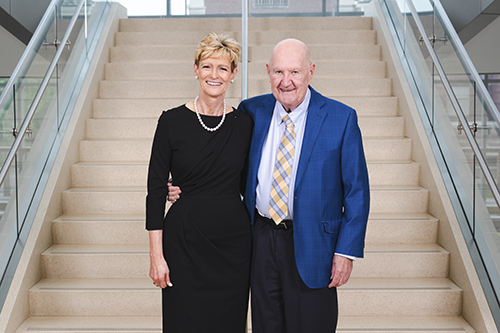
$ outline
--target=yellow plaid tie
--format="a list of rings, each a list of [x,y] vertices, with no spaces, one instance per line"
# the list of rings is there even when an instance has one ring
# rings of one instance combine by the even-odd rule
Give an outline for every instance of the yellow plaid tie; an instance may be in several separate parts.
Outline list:
[[[295,139],[294,124],[288,115],[282,118],[286,127],[281,140],[278,151],[273,178],[270,203],[269,212],[273,220],[278,224],[288,216],[288,196],[289,186],[295,148]]]

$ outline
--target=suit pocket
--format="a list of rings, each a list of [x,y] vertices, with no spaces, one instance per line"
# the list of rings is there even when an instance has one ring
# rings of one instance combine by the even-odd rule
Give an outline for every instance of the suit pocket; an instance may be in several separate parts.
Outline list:
[[[323,227],[325,232],[331,234],[338,234],[340,227],[341,223],[341,219],[337,219],[335,220],[323,221]]]

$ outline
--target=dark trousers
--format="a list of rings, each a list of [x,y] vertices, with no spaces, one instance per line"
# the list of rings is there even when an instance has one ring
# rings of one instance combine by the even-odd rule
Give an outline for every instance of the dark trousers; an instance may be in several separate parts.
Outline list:
[[[276,227],[265,218],[257,214],[254,228],[252,265],[251,276],[251,295],[252,333],[333,333],[336,329],[338,314],[337,292],[335,288],[328,288],[312,289],[307,287],[300,277],[295,262],[293,232],[293,228]]]

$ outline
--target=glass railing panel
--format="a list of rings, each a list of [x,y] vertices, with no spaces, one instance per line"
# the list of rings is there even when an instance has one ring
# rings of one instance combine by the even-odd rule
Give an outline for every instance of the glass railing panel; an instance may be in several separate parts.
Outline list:
[[[459,121],[447,92],[439,76],[435,75],[434,79],[432,100],[434,113],[434,130],[433,134],[437,139],[442,150],[442,153],[448,169],[451,175],[451,180],[452,186],[447,190],[456,192],[454,194],[458,199],[462,208],[465,220],[471,223],[474,219],[474,212],[472,203],[474,198],[474,161],[475,157],[465,135],[459,135],[457,128]],[[438,72],[435,68],[433,72]]]
[[[500,323],[500,241],[498,232],[499,228],[499,210],[498,205],[495,201],[494,196],[483,173],[476,159],[474,176],[475,184],[474,189],[475,193],[474,200],[474,218],[472,231],[474,232],[473,239],[469,244],[474,244],[474,248],[478,248],[479,254],[476,259],[475,263],[478,272],[478,276],[484,289],[486,298],[496,322]],[[482,270],[481,265],[487,268]],[[476,264],[481,261],[482,265]]]
[[[55,37],[59,41],[63,40],[71,18],[77,9],[78,1],[59,1],[60,6],[53,12],[55,21],[49,22],[47,32],[39,38],[40,42],[29,57],[18,81],[20,85],[15,85],[8,103],[4,103],[0,115],[4,117],[0,123],[11,131],[14,126],[20,127],[26,114],[32,105],[37,105],[30,123],[29,134],[22,136],[17,154],[2,185],[0,195],[0,224],[1,228],[0,249],[0,308],[8,289],[25,241],[31,226],[69,119],[79,94],[91,60],[111,5],[108,1],[89,1],[87,8],[83,6],[78,16],[75,26],[70,35],[71,45],[69,49],[63,44],[56,48],[53,43]],[[38,91],[57,49],[62,51],[60,59],[48,79],[42,95]],[[1,148],[5,148],[6,156],[14,140],[13,134],[7,131],[1,135]],[[52,43],[47,42],[48,38],[53,38]],[[85,13],[89,14],[85,23]],[[11,258],[6,261],[2,258]]]
[[[2,164],[5,160],[10,149],[13,143],[15,138],[13,134],[13,128],[15,128],[14,122],[16,118],[15,117],[14,107],[15,107],[16,94],[15,93],[17,89],[13,88],[15,89],[10,89],[10,94],[9,91],[5,91],[6,97],[8,101],[0,110],[0,160]]]
[[[0,280],[3,285],[3,281],[10,281],[12,278],[12,272],[8,272],[9,263],[11,260],[12,249],[15,248],[18,239],[19,221],[17,211],[17,185],[17,169],[15,163],[9,170],[3,183],[0,187]],[[0,308],[9,288],[0,288]]]
[[[459,50],[464,47],[458,43],[460,42],[448,37],[451,33],[443,23],[443,17],[442,19],[436,11],[436,30],[435,34],[437,39],[433,46],[446,75],[468,124],[475,132],[476,141],[480,148],[486,161],[488,169],[493,172],[498,169],[498,158],[500,151],[500,143],[499,118],[497,110],[491,108],[486,99],[491,97],[482,93],[482,81],[472,73],[472,69],[467,66],[468,59]],[[464,149],[470,149],[467,140],[461,139]],[[493,177],[497,185],[498,183],[498,177]]]

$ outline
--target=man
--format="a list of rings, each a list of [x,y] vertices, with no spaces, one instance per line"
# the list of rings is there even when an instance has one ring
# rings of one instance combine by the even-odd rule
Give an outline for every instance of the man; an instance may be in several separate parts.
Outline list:
[[[287,39],[275,45],[267,69],[273,94],[259,96],[243,101],[239,107],[254,118],[254,128],[250,152],[245,197],[245,202],[254,225],[251,283],[252,329],[254,333],[308,333],[335,332],[338,314],[336,287],[346,283],[350,276],[355,258],[363,256],[364,241],[369,209],[369,193],[368,176],[360,132],[355,111],[343,104],[323,96],[310,87],[315,68],[306,45],[295,39]],[[177,197],[171,193],[170,199]]]

